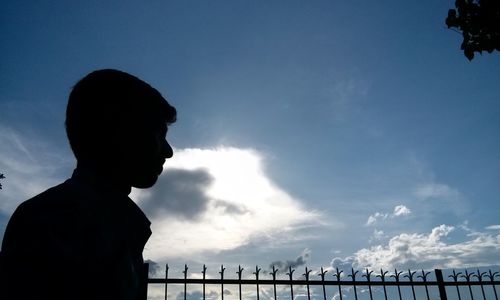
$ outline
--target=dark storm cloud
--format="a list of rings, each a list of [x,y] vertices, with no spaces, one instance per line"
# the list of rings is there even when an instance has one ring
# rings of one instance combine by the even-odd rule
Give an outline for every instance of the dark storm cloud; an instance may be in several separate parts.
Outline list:
[[[179,217],[191,219],[195,218],[205,211],[208,203],[210,199],[206,193],[206,189],[210,186],[213,181],[213,177],[204,169],[189,170],[181,169],[167,169],[160,178],[152,191],[150,196],[141,203],[143,210],[149,215],[154,217],[159,215],[166,214]]]
[[[157,277],[161,277],[163,274],[162,270],[159,264],[154,261],[148,259],[143,262],[150,264],[149,265],[149,277],[152,278]]]
[[[310,257],[310,251],[306,248],[295,260],[277,261],[272,262],[269,266],[269,270],[273,268],[273,266],[277,268],[281,272],[287,272],[290,267],[293,269],[305,265],[307,261]]]

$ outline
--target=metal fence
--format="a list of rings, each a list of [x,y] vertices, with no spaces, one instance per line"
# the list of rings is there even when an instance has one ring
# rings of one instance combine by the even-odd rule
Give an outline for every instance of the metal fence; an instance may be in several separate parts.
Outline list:
[[[496,285],[500,285],[500,273],[491,270],[483,271],[478,270],[472,271],[466,270],[462,271],[450,270],[444,275],[442,270],[436,269],[432,272],[423,270],[419,271],[396,271],[392,272],[381,270],[377,272],[367,269],[360,271],[352,269],[348,272],[337,269],[326,270],[322,268],[316,272],[306,267],[304,273],[294,278],[295,270],[289,267],[285,274],[281,273],[281,279],[278,275],[279,270],[273,266],[271,270],[264,272],[257,266],[250,272],[246,272],[251,278],[243,278],[243,269],[240,265],[235,273],[235,278],[224,277],[227,273],[224,266],[219,267],[217,278],[208,278],[206,265],[199,273],[191,273],[197,278],[189,278],[188,268],[185,264],[181,277],[170,277],[168,264],[166,265],[163,278],[145,278],[147,283],[143,290],[143,300],[148,298],[148,286],[153,285],[157,288],[159,284],[163,289],[163,297],[154,299],[168,299],[185,300],[214,298],[214,285],[218,291],[216,298],[224,300],[225,294],[231,294],[232,299],[290,299],[294,300],[299,298],[304,300],[319,299],[356,299],[400,299],[428,299],[456,299],[461,300],[472,299],[493,299],[498,300]],[[188,294],[188,288],[195,286],[200,289],[197,297]],[[176,297],[169,296],[169,290],[174,285],[179,292]],[[225,289],[229,285],[238,291],[236,296]],[[207,294],[207,287],[213,287],[209,297]],[[145,274],[148,274],[149,265],[145,264]],[[270,291],[263,295],[265,287]],[[246,289],[246,293],[242,292],[242,287]]]

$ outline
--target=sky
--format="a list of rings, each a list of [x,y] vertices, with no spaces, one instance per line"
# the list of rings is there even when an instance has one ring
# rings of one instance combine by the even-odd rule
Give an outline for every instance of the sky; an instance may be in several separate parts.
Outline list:
[[[217,265],[270,268],[274,266],[408,269],[457,268],[500,265],[500,53],[478,55],[470,63],[460,50],[461,35],[445,27],[444,19],[455,1],[341,1],[331,0],[297,1],[193,1],[3,1],[0,16],[0,172],[5,174],[0,192],[0,237],[17,204],[69,178],[76,164],[64,132],[65,105],[72,86],[82,77],[95,69],[114,68],[134,74],[159,90],[178,111],[178,121],[171,127],[167,138],[174,149],[174,157],[166,162],[158,184],[150,190],[133,190],[131,195],[152,221],[153,234],[144,251],[144,258],[180,269],[187,263],[196,270],[206,263],[214,273]]]

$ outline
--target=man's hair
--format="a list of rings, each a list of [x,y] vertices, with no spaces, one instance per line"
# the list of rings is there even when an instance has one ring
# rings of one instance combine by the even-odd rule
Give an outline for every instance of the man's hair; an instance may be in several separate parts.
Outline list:
[[[110,136],[114,132],[131,128],[143,128],[156,127],[160,124],[170,124],[176,121],[176,109],[168,103],[164,97],[155,89],[145,82],[134,76],[121,71],[110,69],[104,69],[92,72],[80,80],[73,88],[69,97],[66,113],[66,132],[75,157],[79,160],[92,153],[97,148],[105,146]]]

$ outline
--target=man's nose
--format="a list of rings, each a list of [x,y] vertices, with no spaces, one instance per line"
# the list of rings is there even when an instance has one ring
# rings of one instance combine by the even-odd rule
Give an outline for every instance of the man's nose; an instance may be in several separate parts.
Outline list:
[[[172,148],[167,141],[165,141],[163,147],[163,156],[166,158],[171,158],[173,155],[173,150]]]

